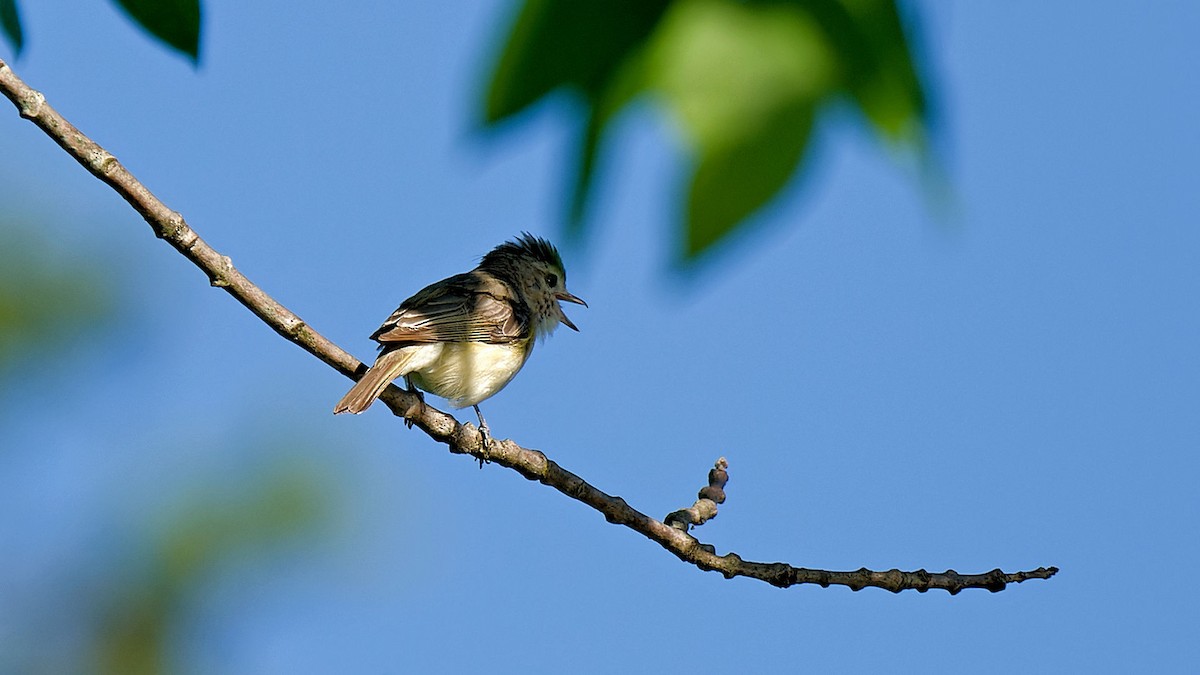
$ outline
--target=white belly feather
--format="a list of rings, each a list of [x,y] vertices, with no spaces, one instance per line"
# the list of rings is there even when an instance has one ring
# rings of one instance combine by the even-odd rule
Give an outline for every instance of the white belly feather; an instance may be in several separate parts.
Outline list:
[[[423,390],[447,399],[453,407],[460,408],[474,405],[494,395],[507,385],[522,367],[532,349],[532,344],[523,350],[518,344],[490,344],[475,342],[449,342],[405,348],[422,351],[413,355],[408,364],[413,368],[408,374],[416,386]]]

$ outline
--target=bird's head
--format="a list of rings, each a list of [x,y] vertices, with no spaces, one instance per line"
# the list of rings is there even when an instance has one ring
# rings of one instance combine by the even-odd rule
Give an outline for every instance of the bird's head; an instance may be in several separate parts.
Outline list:
[[[533,320],[538,334],[549,334],[560,322],[573,330],[579,330],[563,311],[559,301],[564,301],[587,306],[586,302],[569,292],[566,287],[566,274],[560,254],[549,241],[523,232],[517,239],[500,245],[487,254],[482,261],[480,267],[496,273],[514,285],[514,289],[528,306],[533,314]]]

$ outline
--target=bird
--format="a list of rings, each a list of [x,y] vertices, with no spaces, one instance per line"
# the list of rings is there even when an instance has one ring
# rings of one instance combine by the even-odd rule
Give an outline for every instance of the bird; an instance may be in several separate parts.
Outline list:
[[[565,269],[559,251],[546,239],[525,232],[487,252],[474,270],[434,282],[403,302],[369,338],[378,342],[380,352],[375,362],[334,407],[334,414],[364,412],[394,379],[404,377],[407,388],[423,398],[419,389],[447,399],[453,408],[473,407],[478,417],[485,451],[491,442],[490,431],[478,404],[502,390],[524,366],[538,340],[552,333],[561,324],[579,330],[563,311],[560,300],[588,307],[586,302],[567,291]]]

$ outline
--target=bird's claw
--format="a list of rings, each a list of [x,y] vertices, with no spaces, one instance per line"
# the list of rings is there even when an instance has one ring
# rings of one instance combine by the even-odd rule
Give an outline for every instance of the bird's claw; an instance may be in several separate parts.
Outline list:
[[[473,407],[478,416],[479,424],[479,429],[481,436],[481,452],[479,458],[479,463],[481,470],[485,463],[490,463],[490,453],[491,445],[493,441],[490,429],[487,424],[478,405],[474,405]]]
[[[482,423],[479,428],[481,436],[481,455],[478,461],[481,469],[485,463],[490,463],[490,452],[493,439],[489,428],[486,423]]]
[[[424,393],[417,389],[413,384],[410,378],[406,376],[405,380],[408,392],[418,397],[420,413],[424,414],[425,408],[425,404]],[[404,418],[404,423],[408,429],[412,429],[414,425],[414,419],[407,417]]]

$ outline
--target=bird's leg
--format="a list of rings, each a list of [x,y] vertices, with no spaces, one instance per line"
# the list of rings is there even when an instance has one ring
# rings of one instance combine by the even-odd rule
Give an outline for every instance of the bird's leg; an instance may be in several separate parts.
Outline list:
[[[482,443],[483,457],[480,458],[480,468],[482,468],[483,464],[488,461],[488,456],[490,452],[490,447],[492,440],[490,430],[486,422],[478,405],[472,405],[477,414],[479,421],[479,428],[482,438]]]
[[[416,388],[411,379],[411,376],[407,375],[404,377],[407,391],[417,396],[420,402],[422,413],[424,410],[425,402],[424,397],[422,392]],[[414,421],[406,417],[403,421],[407,428],[411,429],[414,425]]]

